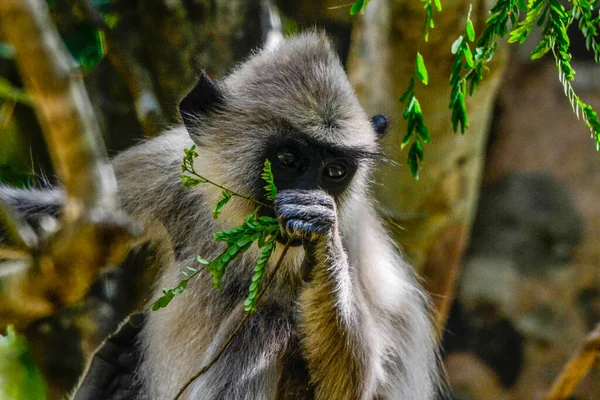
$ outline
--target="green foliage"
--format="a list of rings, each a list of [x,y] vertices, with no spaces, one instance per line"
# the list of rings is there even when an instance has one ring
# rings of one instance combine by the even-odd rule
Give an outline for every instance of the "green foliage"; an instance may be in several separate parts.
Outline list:
[[[273,201],[277,195],[277,189],[274,182],[274,177],[272,172],[270,160],[266,159],[264,163],[263,172],[260,177],[268,184],[264,188],[266,192],[266,199]]]
[[[355,15],[359,13],[364,13],[364,11],[367,5],[370,1],[371,0],[356,0],[352,5],[350,9],[350,13],[351,15]]]
[[[600,63],[600,45],[598,41],[598,37],[600,26],[600,13],[594,19],[592,12],[598,4],[597,0],[592,3],[585,0],[573,0],[573,17],[579,21],[578,26],[586,40],[586,48],[594,53],[594,59],[597,64]]]
[[[214,219],[217,219],[219,216],[223,207],[227,204],[232,197],[232,193],[228,190],[224,190],[222,193],[222,198],[217,204],[216,208],[213,210],[212,215]]]
[[[98,29],[91,23],[81,16],[82,13],[77,2],[72,2],[72,13],[80,18],[81,22],[78,24],[68,24],[69,29],[65,31],[61,31],[61,36],[64,43],[72,56],[81,68],[86,72],[93,70],[100,62],[104,58],[106,45],[104,35],[102,31]],[[119,16],[114,10],[114,0],[89,0],[90,6],[98,11],[102,17],[108,29],[113,29],[119,21]],[[46,0],[52,11],[58,7],[59,0]]]
[[[33,174],[19,170],[9,163],[10,164],[0,164],[0,184],[4,184],[24,188],[31,187],[33,180]]]
[[[567,11],[563,5],[557,0],[530,0],[527,7],[527,16],[510,35],[509,42],[513,43],[517,42],[522,43],[526,40],[534,24],[542,28],[542,37],[531,55],[531,59],[538,59],[551,51],[554,56],[559,75],[559,80],[563,84],[565,95],[569,100],[573,111],[577,116],[582,118],[590,130],[597,150],[600,150],[600,127],[596,113],[591,106],[581,100],[574,90],[571,83],[575,77],[575,72],[571,65],[572,57],[569,50],[570,42],[567,31],[571,23],[575,20],[579,20],[579,27],[586,40],[586,47],[593,52],[596,63],[600,62],[600,51],[597,40],[598,28],[600,21],[600,16],[593,18],[592,11],[597,2],[593,5],[585,0],[572,0],[573,6],[572,11]]]
[[[435,7],[439,13],[442,9],[441,0],[421,0],[424,5],[425,12],[425,16],[424,23],[422,29],[421,37],[427,42],[429,37],[429,28],[434,29],[435,25],[433,17],[433,10],[434,12],[433,4],[435,4]]]
[[[256,303],[258,299],[258,295],[260,292],[262,282],[264,278],[264,274],[267,263],[276,246],[276,239],[279,233],[279,228],[277,231],[267,238],[264,234],[262,238],[264,245],[262,246],[259,245],[261,249],[257,263],[254,269],[249,290],[249,294],[244,303],[246,313],[247,312],[256,312]]]
[[[93,70],[100,62],[104,56],[105,52],[104,36],[102,32],[96,29],[87,23],[81,23],[67,33],[62,36],[63,41],[71,54],[80,67],[87,71]]]
[[[416,73],[415,71],[416,77],[425,85],[429,84],[428,83],[428,73],[422,56],[418,51],[416,59]]]
[[[7,327],[7,336],[0,335],[0,399],[23,400],[43,400],[48,398],[47,388],[43,377],[36,365],[33,357],[27,346],[25,339],[14,331],[13,326]]]
[[[414,93],[415,79],[411,76],[409,87],[399,100],[406,103],[403,113],[403,117],[407,122],[407,132],[402,141],[401,148],[404,149],[408,144],[412,142],[408,156],[408,166],[413,177],[417,180],[419,179],[418,171],[420,162],[423,162],[423,150],[422,143],[430,143],[429,131],[424,122],[423,116],[420,104]]]
[[[259,249],[259,256],[252,277],[248,296],[244,304],[247,312],[256,312],[256,303],[263,279],[266,265],[276,246],[276,240],[280,232],[279,224],[276,218],[265,216],[258,216],[258,208],[268,205],[257,202],[258,206],[254,212],[246,217],[242,225],[234,228],[216,232],[214,240],[218,242],[225,242],[227,246],[222,253],[210,262],[198,256],[197,261],[211,273],[215,289],[221,289],[221,280],[231,262],[249,249],[255,242]],[[180,176],[184,185],[189,188],[204,183],[212,185],[223,189],[222,197],[212,214],[215,219],[219,217],[222,209],[234,195],[248,200],[252,200],[207,179],[197,173],[194,168],[194,160],[198,155],[195,144],[189,149],[185,149],[181,167],[183,174]],[[188,267],[188,271],[183,271],[184,279],[180,281],[176,287],[171,289],[163,289],[163,295],[152,304],[152,311],[167,307],[174,297],[184,292],[190,280],[204,269],[199,269]],[[273,200],[278,193],[276,188],[269,160],[265,160],[263,171],[261,177],[267,183],[265,187],[267,199]]]
[[[17,102],[31,106],[33,105],[33,98],[25,91],[12,85],[12,83],[8,80],[6,78],[0,77],[0,99],[12,102]]]
[[[408,144],[412,142],[409,151],[407,161],[411,174],[415,180],[419,180],[419,166],[423,159],[423,143],[430,143],[429,131],[425,123],[420,104],[415,93],[415,78],[419,80],[423,85],[428,85],[429,79],[428,72],[422,55],[418,50],[416,57],[414,77],[410,77],[409,86],[405,93],[400,97],[399,102],[406,103],[403,113],[403,117],[407,122],[407,132],[402,141],[401,148],[404,149]],[[435,26],[433,18],[434,5],[438,12],[442,12],[441,0],[421,0],[424,5],[425,12],[425,16],[421,34],[421,38],[427,43],[429,36],[429,28],[433,29]]]

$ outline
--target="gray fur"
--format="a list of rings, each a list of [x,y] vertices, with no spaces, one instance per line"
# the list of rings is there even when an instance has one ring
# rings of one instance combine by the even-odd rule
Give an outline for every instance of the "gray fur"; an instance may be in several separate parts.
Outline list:
[[[323,192],[285,191],[276,200],[279,219],[292,236],[313,238],[315,253],[306,256],[316,262],[306,283],[300,268],[305,257],[303,247],[291,248],[282,267],[254,315],[235,338],[221,359],[183,394],[185,399],[369,399],[430,400],[439,392],[437,348],[428,311],[428,299],[414,278],[411,269],[399,254],[375,214],[368,190],[372,161],[362,159],[348,189],[335,202]],[[122,206],[135,220],[144,223],[148,234],[158,246],[164,270],[156,285],[155,298],[161,295],[161,288],[176,286],[186,266],[195,266],[196,254],[211,260],[223,249],[212,241],[213,231],[238,225],[253,208],[247,202],[234,198],[216,222],[210,215],[221,191],[205,184],[186,190],[178,178],[183,149],[198,144],[196,171],[233,190],[257,197],[263,192],[258,178],[263,164],[265,142],[274,136],[301,135],[322,143],[330,143],[374,153],[379,152],[376,135],[325,35],[309,33],[285,40],[279,47],[258,52],[217,85],[223,94],[223,104],[210,113],[198,114],[188,128],[180,127],[122,153],[114,161]],[[190,282],[186,291],[166,308],[149,313],[139,338],[142,357],[138,378],[145,391],[139,398],[171,399],[185,382],[213,357],[243,315],[243,305],[257,253],[254,247],[229,266],[220,291],[213,290],[211,280],[204,274]],[[282,249],[278,246],[268,268],[272,268]]]
[[[322,198],[314,200],[330,217],[335,209],[336,222],[325,228],[327,240],[322,242],[311,282],[303,283],[300,266],[304,257],[302,248],[292,249],[274,285],[270,288],[265,300],[222,358],[185,393],[188,399],[264,399],[283,398],[278,381],[295,371],[282,371],[283,360],[301,343],[302,358],[307,360],[316,399],[360,399],[383,398],[409,400],[432,400],[438,389],[438,363],[426,297],[415,281],[409,266],[402,260],[375,215],[368,193],[370,162],[363,161],[344,196],[337,200],[337,209]],[[264,143],[271,137],[296,132],[325,143],[336,143],[373,152],[378,150],[375,134],[325,36],[312,33],[286,40],[278,49],[260,51],[218,84],[224,96],[224,104],[213,113],[196,117],[197,125],[188,128],[198,147],[197,171],[234,190],[258,197],[262,189],[253,178],[261,172]],[[216,257],[220,249],[211,242],[213,231],[239,224],[252,207],[241,200],[227,206],[218,222],[211,219],[210,210],[220,192],[206,185],[184,190],[176,177],[183,149],[192,144],[184,129],[179,128],[118,157],[115,164],[126,210],[149,226],[171,249],[170,262],[156,289],[176,286],[182,270],[199,254],[206,258]],[[151,313],[142,335],[144,358],[140,374],[152,399],[171,397],[215,353],[243,315],[242,309],[256,253],[251,251],[228,269],[222,291],[215,291],[204,275],[190,284],[185,294],[172,302],[167,309]],[[279,199],[282,217],[291,206],[284,192]]]

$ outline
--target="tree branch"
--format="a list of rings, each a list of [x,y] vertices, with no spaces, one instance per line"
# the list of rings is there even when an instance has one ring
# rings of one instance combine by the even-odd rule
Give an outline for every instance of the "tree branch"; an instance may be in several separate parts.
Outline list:
[[[134,235],[128,219],[117,209],[116,180],[102,141],[102,137],[83,83],[81,74],[67,51],[50,19],[46,2],[42,0],[1,0],[0,5],[0,22],[6,37],[16,50],[16,59],[28,90],[35,100],[36,110],[56,169],[66,190],[66,196],[60,228],[37,246],[34,240],[26,239],[28,229],[13,216],[11,211],[4,207],[2,214],[19,247],[29,247],[32,258],[28,266],[4,277],[0,289],[0,319],[4,324],[23,323],[52,314],[59,309],[80,299],[86,294],[102,268],[122,261],[128,252]]]
[[[555,381],[545,400],[564,400],[568,398],[600,356],[600,322],[592,332],[588,334],[583,345],[578,350],[565,366],[560,374]]]

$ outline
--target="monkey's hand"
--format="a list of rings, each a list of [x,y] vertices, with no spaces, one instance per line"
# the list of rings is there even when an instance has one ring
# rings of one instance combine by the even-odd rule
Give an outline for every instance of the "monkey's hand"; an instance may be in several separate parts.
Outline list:
[[[356,271],[352,271],[339,233],[337,212],[334,199],[323,191],[288,190],[280,192],[275,200],[276,214],[283,230],[291,239],[302,239],[306,254],[302,272],[305,279],[310,275],[310,283],[301,293],[299,304],[301,310],[300,325],[303,347],[303,356],[308,362],[311,378],[316,384],[315,391],[317,399],[362,399],[373,398],[375,383],[373,372],[373,351],[370,343],[364,340],[366,332],[371,331],[373,322],[361,289],[356,279]],[[311,267],[306,271],[307,263]]]
[[[337,215],[335,203],[332,197],[323,191],[319,190],[284,190],[279,192],[274,202],[276,210],[276,214],[282,229],[290,238],[307,240],[313,242],[327,238],[331,233],[333,229],[337,229]]]
[[[279,192],[275,200],[276,214],[282,230],[288,238],[294,240],[298,239],[302,240],[306,255],[301,268],[301,273],[304,280],[308,281],[319,256],[325,252],[333,237],[337,235],[337,211],[333,198],[322,190],[284,190]]]

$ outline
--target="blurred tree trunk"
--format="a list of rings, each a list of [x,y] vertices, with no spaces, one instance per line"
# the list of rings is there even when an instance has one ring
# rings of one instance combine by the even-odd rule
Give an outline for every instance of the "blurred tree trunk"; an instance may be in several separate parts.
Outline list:
[[[386,155],[401,165],[386,164],[380,167],[376,192],[381,212],[398,243],[402,246],[420,274],[424,276],[426,285],[433,295],[441,327],[451,303],[462,254],[466,245],[477,202],[487,135],[496,94],[506,57],[504,49],[499,50],[481,87],[467,102],[470,127],[464,136],[453,133],[450,121],[450,87],[448,81],[454,57],[450,51],[453,41],[463,33],[470,1],[443,2],[443,12],[434,14],[435,29],[430,30],[429,42],[422,41],[419,50],[423,56],[429,72],[429,86],[417,85],[416,94],[422,106],[425,122],[429,128],[432,142],[424,146],[425,158],[421,168],[419,182],[413,179],[406,164],[407,151],[400,151],[400,144],[407,128],[402,116],[403,106],[397,99],[407,89],[409,78],[414,74],[415,62],[424,16],[422,2],[403,0],[372,0],[367,7],[365,14],[355,24],[348,67],[350,78],[367,112],[371,114],[382,113],[390,117],[392,124],[384,145]],[[472,19],[479,34],[488,15],[488,3],[476,1],[473,5]]]
[[[114,0],[119,20],[113,29],[104,28],[108,54],[102,64],[87,76],[86,83],[101,123],[109,151],[113,153],[131,146],[144,136],[154,136],[179,122],[178,105],[181,98],[194,84],[203,68],[210,75],[218,77],[222,76],[261,42],[262,34],[260,23],[260,0]],[[59,28],[63,33],[83,18],[102,26],[97,16],[84,13],[83,17],[62,11],[57,17]],[[77,0],[81,5],[90,0]]]

